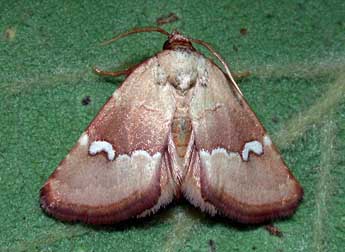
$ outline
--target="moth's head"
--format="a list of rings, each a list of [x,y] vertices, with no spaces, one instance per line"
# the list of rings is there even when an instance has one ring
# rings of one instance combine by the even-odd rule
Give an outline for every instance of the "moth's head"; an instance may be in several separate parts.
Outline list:
[[[169,50],[185,49],[193,51],[195,51],[195,49],[192,45],[191,41],[187,38],[185,37],[177,31],[175,29],[175,31],[171,33],[168,37],[168,39],[164,44],[163,48],[164,50],[171,49]]]

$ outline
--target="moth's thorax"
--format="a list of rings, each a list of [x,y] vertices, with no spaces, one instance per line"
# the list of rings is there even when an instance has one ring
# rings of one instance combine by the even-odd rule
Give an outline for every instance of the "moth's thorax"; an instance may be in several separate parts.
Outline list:
[[[205,58],[201,55],[192,51],[188,50],[174,50],[169,52],[170,56],[166,62],[160,62],[161,70],[166,77],[166,81],[176,89],[183,93],[197,85],[206,85],[207,80],[208,76],[206,65],[207,64]]]

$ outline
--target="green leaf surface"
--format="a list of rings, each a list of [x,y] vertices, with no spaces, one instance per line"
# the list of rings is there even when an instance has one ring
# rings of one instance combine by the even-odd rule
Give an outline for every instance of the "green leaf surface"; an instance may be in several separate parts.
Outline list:
[[[1,113],[0,148],[0,251],[256,251],[342,251],[345,243],[345,30],[345,1],[337,1],[219,1],[48,1],[0,1],[0,108]],[[110,228],[95,228],[79,224],[62,223],[46,216],[39,207],[38,196],[40,188],[117,86],[123,79],[119,78],[114,80],[99,78],[92,73],[92,66],[96,65],[104,69],[123,69],[153,55],[161,50],[165,37],[155,33],[140,34],[121,40],[107,47],[99,46],[100,42],[133,27],[156,26],[157,19],[174,13],[179,20],[161,26],[170,32],[175,28],[187,36],[209,42],[226,60],[234,73],[249,71],[251,75],[239,81],[243,93],[280,150],[287,164],[304,187],[305,197],[293,218],[274,222],[283,234],[282,238],[270,235],[262,226],[240,226],[219,217],[209,217],[182,200],[148,218],[130,221]],[[86,106],[82,105],[82,98],[90,95],[91,103]],[[204,54],[211,55],[203,49],[198,47]]]

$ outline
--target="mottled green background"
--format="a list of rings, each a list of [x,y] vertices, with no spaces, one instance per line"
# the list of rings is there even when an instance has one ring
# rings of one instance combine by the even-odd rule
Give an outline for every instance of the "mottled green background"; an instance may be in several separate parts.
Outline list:
[[[1,112],[0,145],[0,251],[223,251],[343,251],[345,240],[345,73],[345,5],[344,1],[273,1],[177,1],[132,1],[50,1],[0,1],[0,105]],[[171,206],[152,217],[107,229],[61,223],[43,214],[38,203],[39,189],[122,79],[112,80],[99,78],[92,73],[91,68],[96,65],[106,69],[122,69],[146,58],[161,50],[165,37],[158,34],[140,34],[105,47],[98,46],[101,41],[134,27],[156,26],[156,19],[172,12],[179,17],[179,21],[161,26],[169,31],[176,28],[188,36],[210,42],[229,63],[233,72],[251,71],[251,75],[239,83],[248,101],[263,123],[288,164],[305,189],[305,198],[295,215],[287,220],[274,222],[283,233],[283,238],[272,236],[262,227],[239,226],[220,218],[210,218],[183,201]],[[80,103],[85,96],[91,96],[91,103],[85,107]],[[243,36],[239,31],[243,28],[248,30]],[[209,240],[213,240],[215,245],[209,246]]]

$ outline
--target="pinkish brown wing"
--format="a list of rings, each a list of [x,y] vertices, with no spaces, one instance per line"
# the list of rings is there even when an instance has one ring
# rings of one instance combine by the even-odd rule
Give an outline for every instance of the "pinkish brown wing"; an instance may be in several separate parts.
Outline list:
[[[207,70],[208,74],[208,82],[206,87],[196,85],[193,99],[190,106],[190,114],[192,119],[193,131],[195,141],[192,161],[183,183],[182,189],[187,198],[195,205],[212,214],[219,213],[243,223],[259,223],[279,217],[289,216],[294,212],[303,195],[303,191],[299,183],[290,172],[261,124],[242,96],[238,93],[220,69],[210,62],[208,62]]]
[[[106,103],[66,157],[59,165],[42,188],[40,197],[41,207],[49,214],[61,220],[70,221],[79,221],[95,224],[108,224],[125,220],[132,217],[141,217],[156,211],[162,206],[170,202],[174,194],[175,186],[171,178],[166,150],[170,126],[175,107],[168,85],[161,85],[156,78],[158,65],[157,58],[153,57],[134,70]]]

